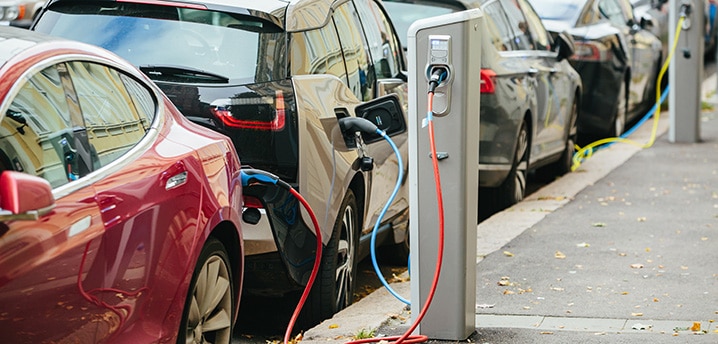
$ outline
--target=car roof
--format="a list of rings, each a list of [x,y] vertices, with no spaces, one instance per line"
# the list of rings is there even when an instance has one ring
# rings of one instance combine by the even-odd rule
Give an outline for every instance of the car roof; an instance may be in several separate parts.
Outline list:
[[[59,2],[124,2],[170,6],[196,6],[215,11],[244,14],[262,18],[271,21],[288,32],[304,31],[322,27],[328,23],[333,7],[351,0],[334,0],[330,1],[322,0],[223,0],[187,0],[175,1],[153,0],[50,0],[49,6]]]
[[[0,50],[0,66],[4,65],[12,57],[43,42],[60,41],[64,41],[62,39],[31,31],[10,26],[4,26],[0,25],[0,46],[3,46]]]

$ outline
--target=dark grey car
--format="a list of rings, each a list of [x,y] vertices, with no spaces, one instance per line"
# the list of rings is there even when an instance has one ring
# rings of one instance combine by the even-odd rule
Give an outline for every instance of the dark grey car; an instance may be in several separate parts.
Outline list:
[[[573,36],[576,47],[576,54],[570,58],[572,64],[580,74],[584,85],[583,105],[578,125],[582,138],[598,138],[619,136],[623,133],[627,124],[644,114],[655,104],[656,83],[663,59],[661,41],[647,29],[647,22],[639,19],[635,16],[629,0],[529,0],[534,6],[548,29],[557,32],[568,32]]]
[[[573,53],[573,44],[564,35],[554,40],[545,29],[532,7],[524,0],[477,0],[457,1],[385,0],[384,5],[406,45],[408,27],[418,19],[474,8],[481,8],[485,15],[481,62],[481,88],[479,154],[479,184],[487,190],[482,195],[491,197],[501,207],[509,206],[524,198],[528,172],[543,166],[553,177],[569,171],[577,134],[576,126],[582,86],[579,75],[571,66],[566,58]]]

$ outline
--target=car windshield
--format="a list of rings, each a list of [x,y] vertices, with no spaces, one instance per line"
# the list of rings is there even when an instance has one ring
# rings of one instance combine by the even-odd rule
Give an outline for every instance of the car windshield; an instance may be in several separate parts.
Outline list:
[[[566,21],[573,22],[579,15],[581,8],[581,4],[574,0],[529,0],[532,6],[538,14],[540,18],[548,20]]]
[[[401,41],[403,47],[407,47],[408,33],[409,27],[417,20],[440,15],[461,11],[460,9],[438,5],[430,5],[385,1],[383,3],[393,23]]]
[[[35,30],[53,35],[76,40],[99,46],[114,52],[139,67],[153,79],[166,81],[196,83],[225,83],[229,82],[242,84],[263,82],[281,79],[286,76],[285,62],[280,58],[284,55],[285,32],[275,24],[256,17],[195,9],[130,3],[103,3],[62,3],[55,6],[37,23]]]

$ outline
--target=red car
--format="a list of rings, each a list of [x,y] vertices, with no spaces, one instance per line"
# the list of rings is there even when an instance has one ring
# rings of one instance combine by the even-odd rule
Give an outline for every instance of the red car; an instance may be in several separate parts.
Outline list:
[[[242,200],[239,162],[233,144],[224,136],[188,122],[154,84],[134,67],[103,49],[10,27],[0,27],[0,334],[6,343],[113,342],[117,343],[192,342],[229,343],[238,308],[243,274],[243,244],[240,223]]]

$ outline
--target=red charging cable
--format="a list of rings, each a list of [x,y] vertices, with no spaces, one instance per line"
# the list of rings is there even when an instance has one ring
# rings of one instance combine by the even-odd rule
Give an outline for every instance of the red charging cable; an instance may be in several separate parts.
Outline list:
[[[311,274],[295,310],[291,318],[285,333],[284,340],[284,344],[288,344],[291,336],[292,331],[301,310],[308,297],[319,270],[322,256],[322,247],[323,247],[320,227],[313,211],[306,200],[293,188],[288,188],[288,189],[292,195],[297,198],[308,212],[312,221],[315,231],[317,244],[315,260]]]

